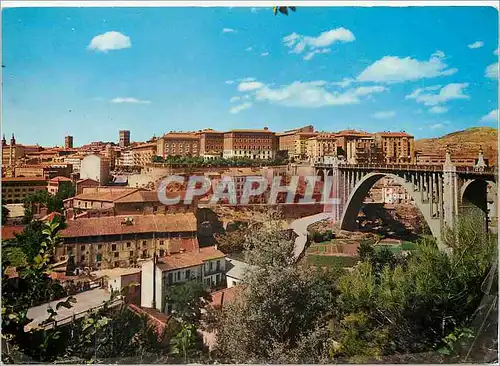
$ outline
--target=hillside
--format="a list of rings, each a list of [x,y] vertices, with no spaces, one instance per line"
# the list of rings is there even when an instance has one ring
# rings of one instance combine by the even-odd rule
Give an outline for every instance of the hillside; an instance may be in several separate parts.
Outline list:
[[[438,138],[420,139],[415,141],[416,150],[420,150],[424,153],[436,153],[444,155],[448,144],[452,154],[477,156],[480,146],[482,146],[485,157],[490,160],[490,164],[492,163],[496,165],[498,156],[498,129],[489,127],[476,127],[451,133]]]

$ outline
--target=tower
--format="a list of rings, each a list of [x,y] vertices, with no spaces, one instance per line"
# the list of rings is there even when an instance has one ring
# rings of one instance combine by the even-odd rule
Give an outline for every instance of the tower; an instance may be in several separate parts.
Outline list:
[[[65,149],[72,149],[73,147],[73,136],[69,135],[67,136],[65,136]]]
[[[2,141],[2,147],[6,146],[7,143],[6,142],[5,134],[3,134]]]
[[[14,133],[13,133],[10,141],[9,152],[9,166],[12,167],[13,165],[13,156],[14,150],[13,150],[16,143]]]
[[[126,147],[130,145],[130,131],[128,130],[120,130],[119,133],[119,145],[121,148]]]

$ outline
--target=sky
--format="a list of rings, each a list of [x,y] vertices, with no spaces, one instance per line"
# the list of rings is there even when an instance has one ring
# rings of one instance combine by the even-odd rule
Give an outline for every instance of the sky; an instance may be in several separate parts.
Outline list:
[[[141,141],[172,131],[190,131],[208,128],[224,131],[234,128],[268,128],[275,132],[311,124],[319,131],[335,131],[352,128],[368,131],[406,131],[418,138],[434,137],[471,127],[498,125],[498,11],[491,7],[300,7],[288,16],[274,16],[271,8],[230,7],[182,8],[9,8],[2,11],[2,66],[3,89],[2,131],[8,138],[14,132],[18,143],[48,146],[63,145],[65,135],[73,135],[76,147],[94,141],[118,141],[119,129],[130,129],[132,141]]]

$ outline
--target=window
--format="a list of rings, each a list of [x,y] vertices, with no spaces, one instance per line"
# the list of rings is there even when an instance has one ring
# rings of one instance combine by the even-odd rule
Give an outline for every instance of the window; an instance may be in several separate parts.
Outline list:
[[[164,241],[162,240],[160,240],[159,244],[162,245],[164,245]]]
[[[147,245],[147,241],[143,241],[142,245],[143,243],[143,247],[146,247]]]
[[[118,258],[119,257],[119,253],[117,252],[115,252],[114,255],[115,258]]]
[[[116,244],[112,244],[112,251],[116,251]]]
[[[82,255],[80,259],[81,262],[84,262],[85,260],[85,255]]]
[[[159,256],[162,257],[164,257],[165,252],[162,248],[159,252]]]
[[[134,256],[134,251],[130,251],[129,254],[130,257]]]
[[[83,245],[81,245],[81,249],[80,247],[81,251],[83,251],[85,250],[85,246]]]
[[[117,261],[114,262],[114,267],[117,268],[115,267],[119,267],[119,262]]]
[[[220,269],[220,262],[219,259],[216,263],[216,268],[218,272]]]
[[[98,247],[98,249],[102,249],[102,244],[99,244]]]
[[[131,244],[132,243],[128,242],[126,244],[127,248],[130,248]]]
[[[180,280],[181,276],[181,274],[179,270],[177,273],[177,280]]]
[[[191,276],[189,268],[187,271],[186,269],[186,279],[190,279],[190,274]]]
[[[209,270],[212,271],[213,267],[213,262],[209,262]]]

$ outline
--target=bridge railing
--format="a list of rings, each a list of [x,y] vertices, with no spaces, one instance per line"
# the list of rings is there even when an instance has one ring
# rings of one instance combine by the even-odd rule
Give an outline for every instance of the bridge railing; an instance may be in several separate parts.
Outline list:
[[[392,170],[415,171],[438,172],[443,172],[443,165],[404,164],[339,164],[339,169],[348,169],[371,170]],[[456,171],[460,173],[473,174],[489,174],[487,175],[497,174],[497,167],[486,167],[482,168],[470,166],[457,166]],[[318,163],[314,167],[320,168],[324,167],[327,168],[331,168],[334,164]]]

